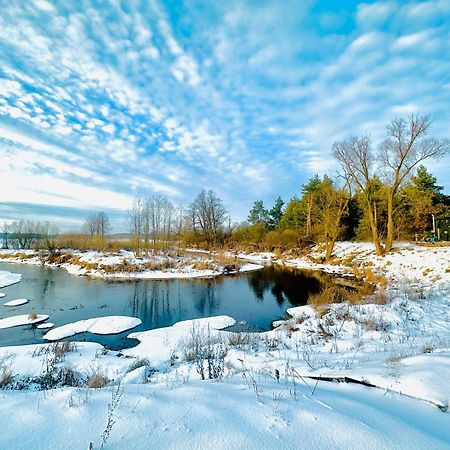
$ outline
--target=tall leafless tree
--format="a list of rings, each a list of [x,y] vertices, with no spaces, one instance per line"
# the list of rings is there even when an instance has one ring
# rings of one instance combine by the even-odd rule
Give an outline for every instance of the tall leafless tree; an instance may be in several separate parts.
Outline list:
[[[218,239],[223,227],[227,212],[220,198],[211,190],[207,191],[203,189],[194,200],[190,207],[190,214],[194,231],[200,231],[203,237],[209,245],[210,244],[215,243]]]
[[[372,150],[370,137],[352,137],[340,142],[336,142],[333,146],[335,156],[340,163],[343,170],[350,178],[364,198],[373,240],[377,254],[381,255],[392,250],[394,231],[394,202],[399,189],[420,163],[429,158],[439,158],[448,152],[450,148],[449,139],[437,139],[427,136],[427,132],[431,124],[430,118],[425,115],[412,115],[407,119],[394,119],[387,127],[387,137],[380,145],[377,153]],[[379,179],[384,180],[387,204],[387,229],[384,249],[382,246],[378,227],[376,185]]]
[[[99,236],[103,237],[109,233],[111,229],[110,221],[108,216],[105,212],[101,211],[102,212],[93,213],[88,216],[85,220],[84,228],[85,228],[87,233],[91,236]]]
[[[158,246],[158,242],[160,242],[164,248],[166,247],[171,235],[173,215],[174,207],[168,199],[162,196],[153,196],[145,200],[143,212],[143,226],[144,242],[146,249],[150,240],[151,240],[154,254],[157,250]]]
[[[384,251],[389,252],[393,246],[394,228],[394,200],[399,189],[412,173],[415,167],[426,159],[442,157],[450,148],[448,139],[436,139],[432,137],[427,137],[427,132],[431,124],[430,118],[425,115],[411,115],[407,120],[400,118],[394,119],[387,127],[387,138],[380,144],[378,156],[381,174],[388,188],[387,193],[387,232]]]
[[[144,226],[145,202],[143,196],[137,195],[134,199],[131,207],[128,211],[127,221],[128,223],[128,229],[134,243],[135,248],[136,256],[139,256],[141,252]]]
[[[344,173],[344,178],[350,180],[361,194],[364,200],[368,217],[374,245],[378,255],[382,255],[384,251],[381,244],[378,226],[377,205],[376,197],[373,192],[375,164],[375,157],[369,136],[357,137],[353,136],[343,141],[335,142],[333,146],[333,151],[335,156],[339,162]]]

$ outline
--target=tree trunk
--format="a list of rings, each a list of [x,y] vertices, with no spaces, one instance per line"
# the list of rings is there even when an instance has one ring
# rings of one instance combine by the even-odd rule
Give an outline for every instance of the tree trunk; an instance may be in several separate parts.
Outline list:
[[[309,236],[311,231],[311,218],[313,202],[312,194],[309,194],[308,198],[307,207],[307,213],[306,232],[306,236]]]
[[[381,245],[378,231],[376,215],[376,211],[372,210],[372,205],[369,201],[368,204],[368,209],[369,221],[372,234],[372,239],[375,246],[376,254],[380,256],[384,254],[384,253],[383,249]]]
[[[335,239],[331,238],[327,241],[326,245],[326,249],[325,262],[327,262],[328,263],[330,259],[331,258],[335,243]]]
[[[387,232],[385,244],[385,252],[387,253],[392,249],[393,241],[394,230],[393,211],[393,201],[394,201],[393,197],[394,197],[392,192],[388,192],[387,214]]]

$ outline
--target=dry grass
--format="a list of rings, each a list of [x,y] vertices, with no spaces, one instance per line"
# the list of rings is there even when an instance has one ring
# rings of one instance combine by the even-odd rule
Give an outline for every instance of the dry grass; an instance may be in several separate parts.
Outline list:
[[[76,350],[76,345],[69,341],[65,341],[63,342],[59,342],[55,343],[50,346],[50,350],[53,354],[53,357],[55,361],[62,361],[64,358],[66,353]]]
[[[237,270],[240,266],[238,258],[235,256],[231,256],[222,252],[218,252],[213,255],[213,257],[214,261],[223,266],[235,266]]]
[[[384,304],[387,300],[384,289],[376,289],[374,283],[366,280],[362,282],[357,283],[353,286],[342,285],[335,283],[327,283],[323,289],[320,292],[309,297],[308,302],[311,306],[320,312],[325,309],[327,305],[334,303],[341,303],[345,302],[351,304],[357,304],[364,303],[370,295],[370,301],[379,304]]]
[[[95,389],[99,389],[105,387],[108,383],[109,381],[107,377],[102,374],[97,372],[98,373],[93,373],[88,379],[86,385],[90,388]]]
[[[450,241],[442,241],[433,243],[429,242],[425,242],[419,243],[420,246],[427,247],[446,247],[450,246]]]
[[[1,253],[0,255],[0,259],[5,259],[14,258],[24,260],[32,258],[36,255],[32,254],[29,254],[21,252],[18,252],[14,253]]]
[[[14,377],[11,370],[8,366],[4,365],[1,367],[0,378],[0,388],[4,388],[11,384],[13,382],[14,378]]]
[[[387,278],[383,275],[379,273],[375,273],[370,267],[360,268],[355,264],[353,267],[353,273],[356,278],[364,281],[371,284],[371,285],[375,285],[381,288],[385,288],[387,286],[388,282]]]
[[[193,263],[193,268],[196,270],[216,270],[217,268],[216,264],[213,261],[204,259],[206,260],[200,260]]]

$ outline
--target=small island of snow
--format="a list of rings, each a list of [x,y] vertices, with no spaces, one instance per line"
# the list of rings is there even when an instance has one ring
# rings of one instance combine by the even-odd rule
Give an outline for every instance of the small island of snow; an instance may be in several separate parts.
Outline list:
[[[117,334],[136,327],[142,323],[140,319],[134,317],[124,316],[107,316],[105,317],[95,318],[82,320],[64,325],[56,328],[50,331],[43,336],[44,339],[52,341],[61,339],[85,332],[104,335],[111,334]]]
[[[19,315],[0,319],[0,329],[4,329],[24,325],[29,325],[38,323],[47,320],[50,316],[43,314],[39,314],[34,318],[27,314]]]
[[[10,285],[18,283],[21,279],[22,275],[20,274],[13,273],[6,271],[0,271],[0,288],[6,287]]]
[[[10,307],[19,306],[23,305],[29,302],[29,300],[24,298],[20,298],[22,299],[17,299],[4,303],[4,306]]]

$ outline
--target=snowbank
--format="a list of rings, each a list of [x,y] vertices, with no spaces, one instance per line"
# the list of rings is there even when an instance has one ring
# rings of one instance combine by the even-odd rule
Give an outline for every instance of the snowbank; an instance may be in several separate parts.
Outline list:
[[[237,322],[229,316],[217,316],[213,317],[181,321],[172,325],[174,326],[133,333],[127,337],[138,339],[141,343],[135,347],[123,351],[122,353],[128,356],[143,358],[147,358],[151,361],[152,367],[162,368],[169,360],[174,349],[183,345],[189,337],[193,330],[206,334],[209,330],[210,336],[215,336],[219,330],[232,326]]]
[[[53,341],[72,336],[79,333],[87,332],[104,335],[109,334],[117,334],[136,327],[142,323],[140,319],[126,316],[108,316],[104,317],[96,318],[82,320],[58,327],[46,333],[43,338],[47,340]]]
[[[243,273],[255,271],[259,270],[264,268],[264,266],[260,264],[248,263],[243,265],[242,265],[239,270],[239,272]]]

